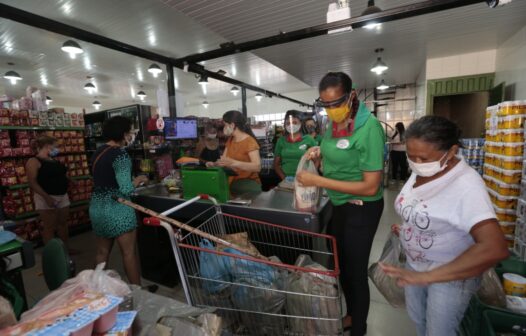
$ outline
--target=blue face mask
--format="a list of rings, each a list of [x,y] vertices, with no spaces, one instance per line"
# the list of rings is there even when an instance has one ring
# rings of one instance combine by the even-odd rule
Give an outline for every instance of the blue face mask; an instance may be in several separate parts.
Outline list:
[[[50,156],[53,157],[57,156],[59,153],[60,152],[58,148],[54,147],[53,147],[49,153]]]

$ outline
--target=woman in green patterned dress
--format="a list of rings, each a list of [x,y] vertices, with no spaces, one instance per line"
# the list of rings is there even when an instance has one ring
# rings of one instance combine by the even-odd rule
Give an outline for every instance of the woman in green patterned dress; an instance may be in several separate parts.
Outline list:
[[[103,137],[107,140],[106,144],[98,148],[91,161],[91,167],[94,183],[94,187],[90,204],[89,212],[93,230],[97,238],[97,248],[96,263],[107,262],[115,239],[120,248],[127,277],[130,283],[140,285],[140,276],[136,251],[136,232],[137,220],[134,210],[113,200],[113,195],[129,199],[130,195],[139,184],[147,181],[146,176],[139,176],[132,180],[132,168],[131,159],[123,147],[134,141],[130,120],[124,117],[117,116],[109,119],[103,125]]]

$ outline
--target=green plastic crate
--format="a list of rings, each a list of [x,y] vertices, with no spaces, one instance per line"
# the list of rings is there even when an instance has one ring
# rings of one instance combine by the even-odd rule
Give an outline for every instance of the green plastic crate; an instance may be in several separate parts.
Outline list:
[[[509,310],[485,304],[479,299],[477,295],[474,295],[471,300],[460,326],[460,335],[465,336],[478,336],[482,334],[482,330],[484,327],[483,312],[487,310],[497,311],[503,313],[509,313]],[[495,271],[502,280],[503,273],[512,273],[519,274],[526,277],[526,263],[514,257],[507,258],[509,259],[504,260],[495,266]]]
[[[181,169],[182,174],[183,190],[184,199],[190,199],[201,194],[206,194],[211,196],[218,200],[219,202],[224,203],[229,200],[229,188],[228,179],[223,169],[215,167],[210,168],[194,167],[185,167]]]
[[[513,325],[520,325],[526,327],[526,316],[518,314],[511,312],[505,312],[493,310],[487,310],[483,312],[483,319],[484,327],[483,325],[481,336],[495,336],[499,333],[511,333]]]

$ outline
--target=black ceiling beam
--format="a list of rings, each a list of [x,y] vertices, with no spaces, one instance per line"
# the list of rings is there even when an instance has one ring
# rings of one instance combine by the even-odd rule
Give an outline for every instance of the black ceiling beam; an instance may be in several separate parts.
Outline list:
[[[187,68],[187,71],[208,76],[217,80],[244,87],[247,89],[261,93],[269,97],[277,97],[307,107],[311,107],[312,105],[297,100],[238,80],[207,70],[201,65],[190,62],[181,62],[174,58],[169,57],[124,43],[119,41],[66,24],[32,13],[10,6],[0,3],[0,17],[41,29],[87,42],[113,50],[134,56],[169,65],[181,69]]]
[[[486,0],[428,0],[417,3],[401,6],[385,10],[381,12],[338,21],[331,23],[322,24],[276,35],[240,43],[230,42],[222,44],[220,48],[201,53],[190,55],[176,60],[180,62],[197,63],[202,61],[206,61],[234,54],[277,45],[310,38],[325,35],[332,30],[349,27],[356,29],[364,26],[371,22],[381,23],[398,20],[441,11],[470,5],[483,2],[486,3]]]

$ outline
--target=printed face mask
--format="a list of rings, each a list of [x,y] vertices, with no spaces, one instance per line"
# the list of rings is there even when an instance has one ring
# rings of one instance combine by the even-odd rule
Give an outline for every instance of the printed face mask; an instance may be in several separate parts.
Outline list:
[[[351,110],[351,106],[347,103],[346,102],[343,106],[337,107],[326,107],[325,109],[327,113],[328,118],[332,120],[333,122],[338,123],[343,122],[350,114]]]
[[[307,127],[306,125],[306,129],[308,133],[312,133],[316,132],[316,126],[312,125],[308,125]]]
[[[301,125],[297,124],[291,124],[293,125],[288,124],[286,127],[286,131],[290,134],[295,133],[293,134],[297,134],[299,131],[301,127]]]
[[[430,177],[435,175],[444,170],[447,166],[447,160],[442,166],[441,163],[442,159],[449,153],[447,152],[437,161],[425,163],[417,163],[407,158],[409,166],[414,173],[419,176],[424,177]]]

